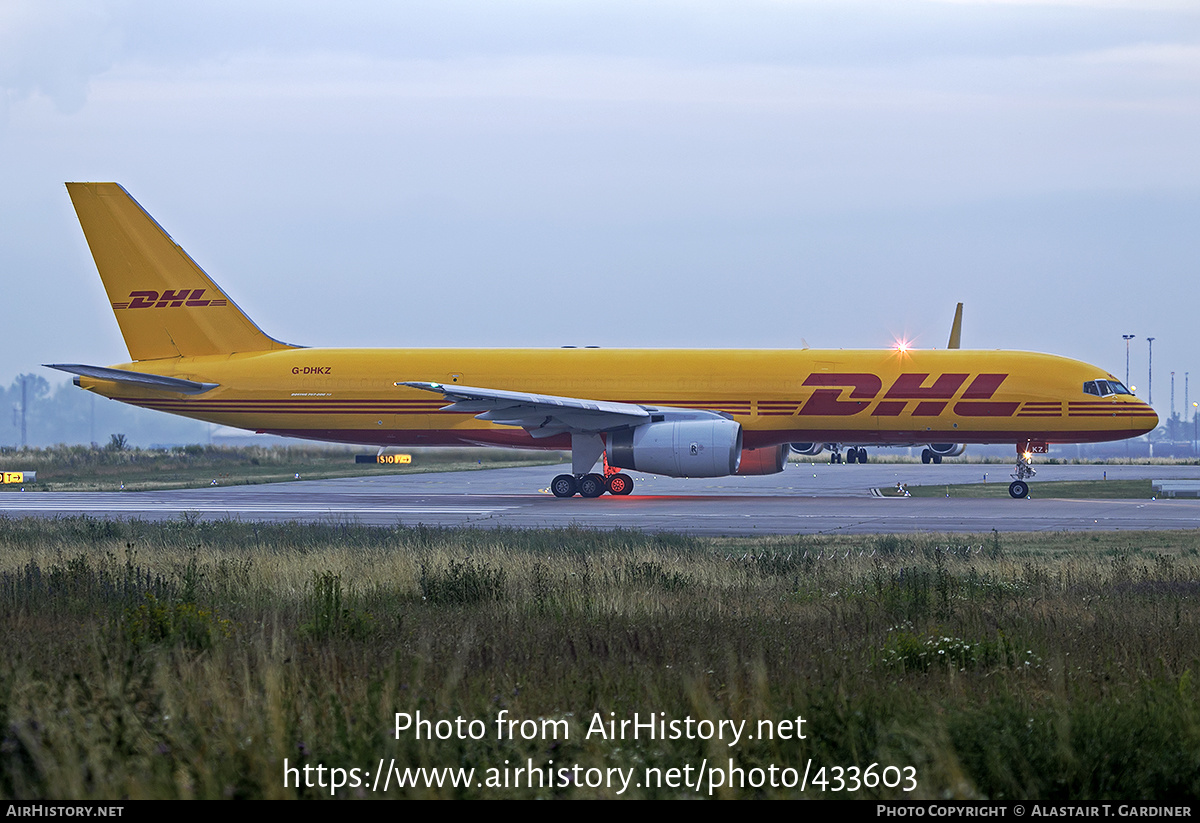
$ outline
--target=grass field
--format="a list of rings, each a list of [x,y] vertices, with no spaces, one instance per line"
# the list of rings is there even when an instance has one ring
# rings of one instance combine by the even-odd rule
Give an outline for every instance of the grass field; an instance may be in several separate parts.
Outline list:
[[[1030,482],[1030,495],[1039,498],[1082,499],[1149,499],[1153,496],[1152,481],[1148,479],[1133,480],[1059,481]],[[994,498],[1009,498],[1008,482],[926,485],[911,485],[906,488],[911,497]],[[884,486],[879,491],[885,496],[901,496],[894,486]]]
[[[354,454],[374,454],[374,448],[344,449],[304,446],[274,447],[248,447],[190,446],[167,449],[120,449],[84,446],[62,446],[45,449],[8,449],[0,453],[0,471],[37,471],[37,483],[24,486],[31,491],[75,491],[154,490],[211,486],[285,482],[297,479],[319,479],[384,474],[402,474],[558,463],[563,459],[560,452],[524,451],[501,449],[410,449],[414,462],[404,465],[355,464]],[[0,485],[0,490],[17,491],[21,486]]]
[[[119,522],[72,518],[50,521],[0,519],[0,722],[0,795],[6,798],[330,797],[331,768],[356,769],[361,786],[341,785],[337,797],[866,797],[1193,801],[1200,791],[1200,539],[1196,532],[712,539],[630,532],[526,531],[175,522]],[[389,777],[394,768],[475,768],[468,785],[372,788],[381,760]],[[677,739],[600,736],[595,722],[632,719],[680,722]],[[739,724],[755,739],[701,739],[701,730]],[[420,740],[411,728],[396,734],[396,712],[433,722]],[[550,784],[529,786],[528,763]]]

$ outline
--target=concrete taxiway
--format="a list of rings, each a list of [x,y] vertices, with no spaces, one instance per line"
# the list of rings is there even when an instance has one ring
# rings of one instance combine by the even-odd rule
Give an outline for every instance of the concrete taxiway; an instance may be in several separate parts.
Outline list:
[[[347,521],[377,525],[473,526],[487,528],[617,528],[709,534],[949,532],[1200,529],[1200,500],[1079,500],[1038,498],[1038,481],[1109,479],[1200,479],[1200,466],[1040,466],[1032,485],[1032,499],[878,498],[870,492],[877,487],[972,483],[986,481],[1008,484],[1008,466],[965,464],[891,464],[841,465],[793,463],[779,475],[690,480],[635,475],[636,489],[631,497],[557,499],[547,492],[548,482],[562,467],[547,466],[432,474],[398,475],[153,492],[11,492],[0,495],[0,517],[87,515],[120,518],[172,519],[184,516],[263,522],[298,521]]]

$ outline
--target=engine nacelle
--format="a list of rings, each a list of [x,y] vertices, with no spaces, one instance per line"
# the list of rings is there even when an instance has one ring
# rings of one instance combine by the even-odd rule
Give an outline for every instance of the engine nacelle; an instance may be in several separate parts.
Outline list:
[[[962,455],[965,451],[965,444],[929,444],[928,448],[934,453],[944,457],[956,457]]]
[[[790,443],[790,448],[792,452],[803,455],[819,455],[824,449],[826,444],[820,443]]]
[[[710,418],[655,422],[608,434],[608,461],[611,466],[673,477],[721,477],[737,473],[742,452],[742,429],[739,423],[715,416]]]
[[[764,475],[782,472],[787,462],[788,456],[791,450],[788,444],[752,449],[743,449],[741,453],[740,464],[736,472],[737,475]]]

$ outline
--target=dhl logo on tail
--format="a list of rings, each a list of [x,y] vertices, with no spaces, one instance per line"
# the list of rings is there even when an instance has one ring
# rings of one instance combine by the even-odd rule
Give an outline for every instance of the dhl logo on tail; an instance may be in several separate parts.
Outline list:
[[[226,306],[228,301],[222,298],[210,299],[202,299],[206,289],[197,289],[165,290],[161,292],[150,290],[130,291],[128,301],[112,303],[112,309],[132,309],[178,307],[184,306],[196,308]]]

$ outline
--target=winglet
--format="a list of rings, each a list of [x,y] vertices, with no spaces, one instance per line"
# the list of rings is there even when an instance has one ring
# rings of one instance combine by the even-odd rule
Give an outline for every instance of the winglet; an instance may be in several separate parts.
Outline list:
[[[961,342],[961,330],[962,324],[963,302],[958,302],[947,347],[949,349],[959,349]]]

